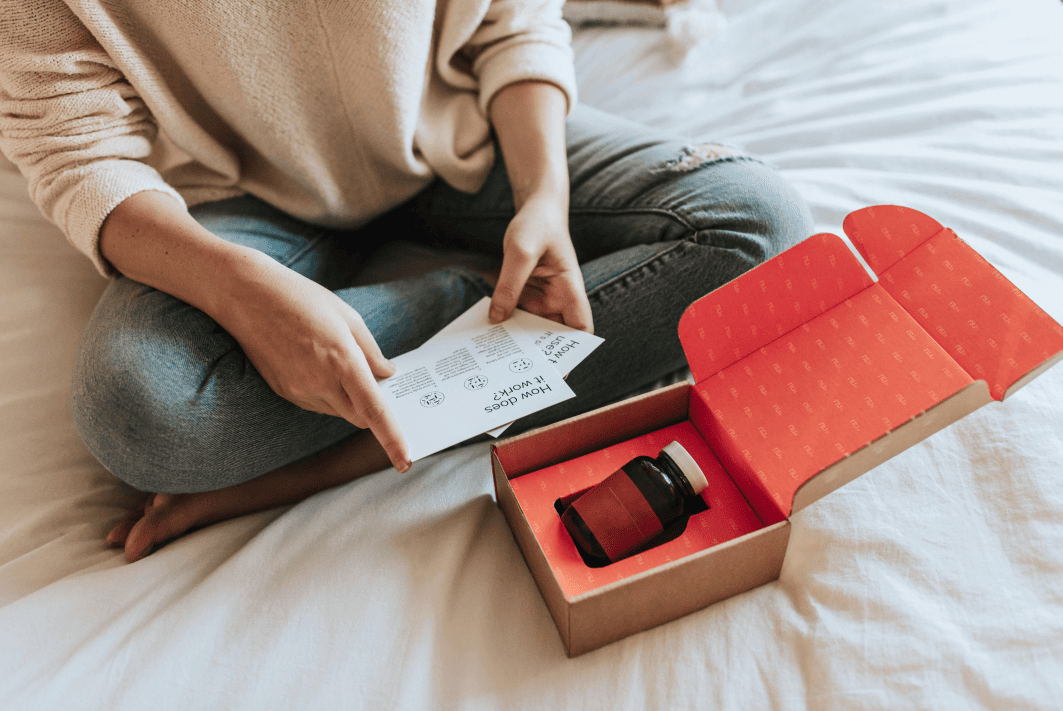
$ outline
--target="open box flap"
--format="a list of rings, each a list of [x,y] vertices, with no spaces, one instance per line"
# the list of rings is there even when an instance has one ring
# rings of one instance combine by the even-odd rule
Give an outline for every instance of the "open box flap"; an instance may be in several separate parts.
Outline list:
[[[826,233],[813,236],[747,272],[695,302],[684,313],[679,324],[679,336],[693,376],[699,383],[858,293],[874,282],[841,238]]]
[[[934,406],[916,415],[906,422],[834,463],[800,484],[793,495],[789,515],[795,513],[937,432],[991,401],[985,381],[975,381]]]
[[[844,230],[879,277],[881,284],[973,379],[986,380],[993,399],[1002,400],[1063,356],[1063,328],[951,230],[916,210],[888,205],[867,208],[853,212],[844,221]]]
[[[901,259],[914,251],[928,239],[945,229],[942,225],[930,217],[914,209],[892,205],[877,205],[851,212],[843,221],[843,230],[873,271],[880,276]]]
[[[760,517],[767,522],[779,521],[790,513],[796,490],[803,484],[975,382],[880,284],[873,284],[857,294],[693,387],[690,416]]]
[[[958,237],[925,215],[905,208],[882,206],[852,213],[844,225],[882,277],[876,284],[840,239],[831,235],[816,235],[693,304],[680,322],[680,336],[696,379],[690,416],[763,521],[773,523],[880,461],[879,454],[908,446],[993,398],[1002,399],[1063,356],[1063,330]]]

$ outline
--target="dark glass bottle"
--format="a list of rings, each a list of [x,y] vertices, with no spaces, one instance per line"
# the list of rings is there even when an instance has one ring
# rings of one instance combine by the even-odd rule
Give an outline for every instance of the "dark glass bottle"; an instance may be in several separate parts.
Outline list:
[[[707,486],[707,480],[701,469],[681,444],[673,442],[663,448],[658,458],[639,455],[574,501],[563,513],[561,519],[576,545],[588,556],[613,562],[622,559],[662,532],[673,521],[683,514],[685,497],[700,494]]]

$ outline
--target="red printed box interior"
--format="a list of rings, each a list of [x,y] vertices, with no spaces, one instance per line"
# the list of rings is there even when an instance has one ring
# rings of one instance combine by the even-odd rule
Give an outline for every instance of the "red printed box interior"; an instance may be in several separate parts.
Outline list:
[[[831,234],[815,235],[692,304],[682,317],[678,331],[696,384],[690,388],[686,419],[601,447],[602,433],[586,437],[592,451],[502,480],[507,481],[544,559],[566,600],[616,584],[640,573],[786,521],[791,514],[991,399],[1002,400],[1063,356],[1063,329],[950,230],[918,211],[895,206],[880,206],[853,212],[844,222],[845,232],[879,278],[875,282],[841,239]],[[558,498],[593,486],[638,454],[654,456],[670,441],[679,440],[701,465],[710,482],[703,496],[709,509],[692,515],[681,536],[607,567],[591,568],[579,556],[554,507]],[[496,445],[499,470],[520,471],[521,446]],[[564,439],[564,422],[552,436]]]

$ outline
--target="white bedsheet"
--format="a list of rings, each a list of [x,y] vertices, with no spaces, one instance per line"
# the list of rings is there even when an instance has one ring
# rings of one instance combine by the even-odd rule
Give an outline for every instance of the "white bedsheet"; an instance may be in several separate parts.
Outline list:
[[[1061,709],[1063,697],[1063,366],[1048,372],[1004,404],[989,405],[796,515],[789,552],[779,581],[570,661],[493,498],[486,444],[419,461],[405,476],[388,471],[319,495],[297,506],[241,518],[194,532],[131,566],[102,542],[106,531],[136,499],[81,447],[68,412],[69,373],[80,330],[103,283],[29,204],[21,178],[7,169],[0,178],[0,709],[283,709],[293,708],[632,709],[654,708],[901,709]],[[838,232],[845,213],[871,203],[897,203],[920,209],[953,228],[1061,322],[1063,317],[1063,6],[1058,0],[728,0],[720,3],[730,27],[676,64],[657,30],[582,30],[574,38],[584,101],[691,137],[742,144],[778,165],[810,202],[819,230]]]

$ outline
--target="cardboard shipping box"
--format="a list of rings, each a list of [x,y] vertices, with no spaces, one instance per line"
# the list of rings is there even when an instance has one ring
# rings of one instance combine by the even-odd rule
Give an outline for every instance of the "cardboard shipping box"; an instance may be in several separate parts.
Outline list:
[[[880,206],[853,212],[844,222],[845,232],[878,277],[875,282],[841,239],[829,234],[815,235],[692,304],[681,318],[679,333],[696,385],[679,384],[497,443],[491,451],[497,499],[571,657],[774,580],[779,576],[789,539],[790,515],[990,401],[1004,399],[1063,357],[1063,329],[951,231],[919,212],[896,206]],[[682,442],[710,479],[703,504],[637,554],[606,566],[582,559],[559,518],[565,504],[637,455],[654,456],[672,439]]]

